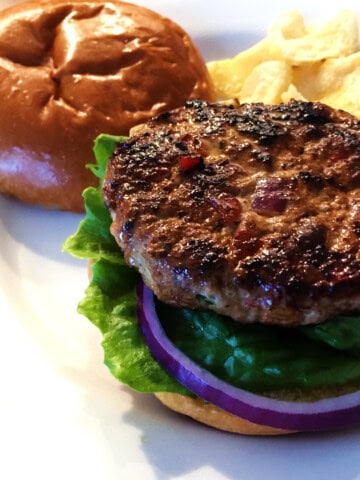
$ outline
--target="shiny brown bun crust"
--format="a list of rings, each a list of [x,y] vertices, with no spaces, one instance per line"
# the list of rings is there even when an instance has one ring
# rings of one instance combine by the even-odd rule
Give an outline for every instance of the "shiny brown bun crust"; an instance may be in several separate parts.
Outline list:
[[[0,191],[14,196],[25,202],[72,211],[83,211],[81,191],[94,182],[94,177],[84,166],[93,162],[92,149],[94,138],[101,132],[126,136],[131,128],[155,115],[181,105],[189,98],[215,99],[204,61],[186,33],[175,23],[145,8],[112,0],[75,1],[54,0],[50,2],[28,2],[3,10],[0,17]]]

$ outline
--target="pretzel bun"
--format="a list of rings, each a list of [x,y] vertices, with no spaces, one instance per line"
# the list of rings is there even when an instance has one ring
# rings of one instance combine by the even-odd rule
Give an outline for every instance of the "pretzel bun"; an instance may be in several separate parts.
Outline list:
[[[214,99],[213,90],[204,61],[189,37],[177,24],[143,7],[117,1],[85,0],[66,1],[54,0],[50,2],[27,2],[2,10],[0,17],[0,191],[14,196],[23,201],[48,207],[74,211],[83,211],[82,190],[95,181],[85,164],[93,162],[92,148],[94,139],[100,132],[127,136],[130,128],[164,111],[181,105],[189,98]]]

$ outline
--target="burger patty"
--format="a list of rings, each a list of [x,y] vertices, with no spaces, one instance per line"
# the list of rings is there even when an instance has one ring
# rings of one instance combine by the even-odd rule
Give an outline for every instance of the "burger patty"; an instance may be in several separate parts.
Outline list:
[[[274,106],[260,104],[214,104],[192,99],[183,107],[160,115],[136,129],[126,142],[119,144],[109,162],[103,189],[104,197],[113,219],[111,230],[124,253],[127,263],[137,268],[146,283],[161,301],[183,307],[211,309],[240,321],[288,325],[316,323],[335,315],[360,309],[360,121],[349,114],[321,104],[296,101]]]

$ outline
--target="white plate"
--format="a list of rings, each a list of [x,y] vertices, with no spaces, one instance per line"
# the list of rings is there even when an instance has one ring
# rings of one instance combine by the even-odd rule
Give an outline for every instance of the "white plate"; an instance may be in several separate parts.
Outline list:
[[[57,212],[49,212],[0,197],[0,369],[1,382],[0,405],[0,478],[4,480],[32,478],[38,479],[110,480],[223,479],[320,479],[360,480],[360,430],[282,438],[246,438],[218,432],[179,417],[161,407],[153,397],[135,393],[117,383],[102,364],[102,352],[99,333],[88,321],[76,314],[76,305],[86,285],[86,264],[60,253],[62,241],[74,231],[81,216]],[[321,1],[257,1],[157,0],[139,2],[173,18],[189,31],[208,60],[234,53],[260,39],[276,14],[293,8],[301,9],[309,18],[316,20],[326,19],[339,10],[339,2]],[[359,1],[341,1],[341,7],[349,6],[360,14]]]

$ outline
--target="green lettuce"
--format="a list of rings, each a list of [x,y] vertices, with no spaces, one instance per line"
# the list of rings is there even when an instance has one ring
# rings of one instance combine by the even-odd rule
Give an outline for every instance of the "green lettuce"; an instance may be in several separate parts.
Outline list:
[[[263,392],[281,389],[306,388],[355,383],[360,380],[360,351],[355,349],[360,346],[359,324],[360,318],[355,318],[349,322],[347,317],[342,318],[338,317],[326,323],[331,325],[320,332],[318,326],[302,328],[288,328],[255,324],[251,325],[242,325],[212,311],[197,311],[173,308],[159,303],[158,310],[164,330],[172,342],[189,357],[218,377],[236,386],[255,392]],[[353,337],[350,345],[348,339],[343,341],[341,333],[345,323],[348,334]]]
[[[175,345],[191,358],[214,374],[232,384],[253,391],[273,391],[279,389],[317,387],[360,383],[360,315],[337,317],[318,325],[295,328],[272,327],[263,325],[242,325],[214,312],[177,309],[158,303],[158,312],[167,335]],[[102,333],[105,362],[114,376],[122,382],[141,392],[171,392],[191,395],[191,393],[165,372],[152,357],[139,330],[136,317],[136,305],[135,286],[139,275],[125,264],[120,251],[110,231],[111,218],[103,202],[100,188],[88,188],[84,193],[86,216],[80,223],[78,231],[64,242],[64,250],[78,257],[92,259],[93,276],[83,298],[79,305],[79,311],[98,327]],[[107,160],[122,137],[104,135],[97,138],[94,151],[97,163],[92,168],[102,183]]]
[[[79,225],[77,231],[64,242],[63,251],[71,254],[75,257],[92,260],[92,277],[84,298],[79,304],[78,311],[89,319],[103,334],[104,361],[116,379],[141,392],[169,392],[192,395],[191,393],[170,376],[164,370],[152,357],[137,325],[135,287],[138,277],[137,273],[126,265],[120,250],[110,231],[111,217],[104,203],[100,188],[88,187],[83,194],[86,215]],[[96,139],[94,150],[97,163],[90,168],[99,177],[101,185],[105,172],[105,164],[119,141],[123,141],[124,137],[112,137],[108,135],[101,135]]]
[[[136,302],[135,287],[137,279],[136,272],[123,265],[108,260],[100,259],[92,265],[92,279],[87,289],[85,298],[80,302],[78,310],[97,326],[103,334],[103,346],[105,354],[105,363],[115,377],[132,388],[142,392],[167,391],[182,393],[187,393],[186,389],[169,376],[152,357],[139,330],[136,319]]]

